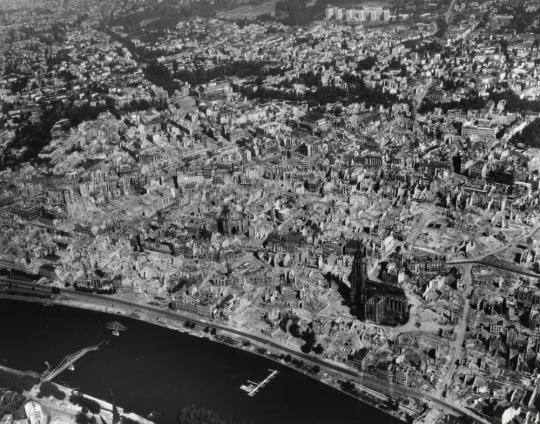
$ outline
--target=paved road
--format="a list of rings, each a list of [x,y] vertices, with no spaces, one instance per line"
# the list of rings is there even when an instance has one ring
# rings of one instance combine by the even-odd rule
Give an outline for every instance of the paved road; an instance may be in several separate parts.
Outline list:
[[[515,245],[521,241],[534,236],[540,229],[540,225],[533,227],[530,231],[515,238],[510,242],[501,247],[488,252],[484,253],[472,258],[457,259],[448,261],[449,264],[458,263],[469,263],[476,262],[480,261],[488,256],[493,255],[511,248]]]
[[[455,331],[455,339],[451,346],[451,356],[449,362],[449,367],[442,379],[441,383],[441,387],[437,394],[442,397],[444,391],[451,382],[456,369],[456,360],[460,357],[462,350],[462,346],[465,339],[467,323],[467,317],[469,313],[470,306],[466,297],[472,286],[471,265],[464,265],[463,276],[465,288],[461,293],[464,299],[464,307],[458,324]]]
[[[507,267],[502,264],[483,262],[487,257],[510,249],[521,241],[534,236],[540,229],[540,225],[537,225],[527,233],[517,237],[512,241],[503,246],[472,258],[455,259],[447,262],[448,265],[473,264],[478,264],[495,268],[531,277],[540,278],[540,274],[537,274],[523,270],[516,269]]]
[[[214,322],[205,320],[193,315],[175,312],[150,305],[137,303],[116,297],[112,297],[70,290],[60,289],[61,294],[56,301],[61,304],[63,300],[67,304],[71,301],[82,303],[87,306],[96,306],[102,309],[107,308],[121,309],[125,314],[143,313],[149,318],[150,322],[166,319],[181,327],[184,321],[188,321],[232,334],[266,346],[278,351],[306,361],[311,364],[319,365],[323,369],[330,370],[363,386],[391,396],[397,395],[414,398],[429,402],[436,407],[448,413],[463,415],[467,415],[483,424],[489,424],[489,422],[471,411],[449,403],[436,394],[423,391],[387,382],[370,375],[314,356],[301,353],[266,338],[249,333]],[[14,280],[13,284],[20,287],[31,288],[33,284]]]
[[[450,20],[452,16],[454,8],[456,4],[457,0],[452,0],[448,10],[445,15],[445,20],[447,24],[450,23]]]
[[[486,262],[482,260],[460,260],[448,262],[449,265],[460,265],[469,264],[473,265],[475,264],[498,269],[506,271],[512,273],[523,275],[528,277],[540,279],[540,274],[529,272],[522,270],[510,267],[500,264],[490,262]]]
[[[49,225],[36,221],[31,221],[23,220],[19,222],[15,221],[6,220],[1,218],[0,223],[11,226],[13,225],[26,226],[33,226],[42,228],[56,232],[64,236],[71,237],[73,236],[73,233],[56,227],[56,226]]]

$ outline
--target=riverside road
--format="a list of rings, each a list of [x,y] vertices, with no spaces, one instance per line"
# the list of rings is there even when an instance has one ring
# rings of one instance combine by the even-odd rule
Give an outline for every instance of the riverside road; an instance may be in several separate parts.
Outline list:
[[[381,380],[371,375],[327,361],[318,357],[301,353],[261,336],[230,327],[189,314],[177,312],[147,304],[138,303],[115,296],[110,296],[76,291],[69,289],[61,289],[53,303],[70,306],[86,307],[103,311],[117,310],[128,316],[135,314],[145,313],[149,323],[163,322],[164,318],[180,328],[186,321],[232,334],[256,343],[303,360],[308,363],[320,366],[322,370],[330,370],[350,379],[360,385],[381,393],[394,396],[399,395],[410,397],[429,402],[434,406],[452,414],[467,415],[481,423],[487,424],[490,422],[467,409],[448,402],[441,395],[433,394]],[[12,288],[39,289],[37,290],[49,289],[48,287],[38,286],[34,283],[17,280],[9,280],[3,277],[0,281],[5,287],[11,281]]]

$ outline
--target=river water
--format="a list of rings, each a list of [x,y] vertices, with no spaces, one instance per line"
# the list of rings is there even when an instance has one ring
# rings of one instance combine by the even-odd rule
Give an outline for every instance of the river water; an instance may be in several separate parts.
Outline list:
[[[75,363],[75,371],[65,371],[54,380],[111,402],[111,390],[117,405],[146,417],[152,411],[158,412],[158,424],[174,424],[181,409],[190,405],[211,410],[234,424],[339,424],[343,423],[368,424],[395,424],[399,421],[302,374],[267,359],[223,345],[142,322],[101,313],[57,306],[47,307],[37,304],[4,300],[0,300],[0,364],[21,370],[44,371],[46,360],[54,367],[66,355],[105,340],[111,341],[96,352],[91,352]],[[279,374],[254,397],[249,397],[239,387],[248,380],[258,381],[267,376],[269,368],[280,370]],[[112,337],[104,325],[112,320],[118,320],[129,328],[118,337]]]

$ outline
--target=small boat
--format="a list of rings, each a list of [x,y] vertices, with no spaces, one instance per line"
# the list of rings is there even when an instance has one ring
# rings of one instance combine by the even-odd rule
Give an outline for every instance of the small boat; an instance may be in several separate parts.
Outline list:
[[[116,321],[114,321],[106,324],[106,328],[112,331],[113,336],[118,336],[120,335],[120,331],[126,331],[127,329],[127,327]]]
[[[151,411],[150,414],[149,414],[147,419],[149,420],[153,420],[157,419],[160,415],[159,413],[155,411]]]

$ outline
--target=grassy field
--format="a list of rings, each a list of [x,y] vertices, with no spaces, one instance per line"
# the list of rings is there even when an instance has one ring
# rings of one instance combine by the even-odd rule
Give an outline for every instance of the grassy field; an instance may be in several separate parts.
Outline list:
[[[254,19],[261,15],[274,13],[277,0],[268,0],[258,4],[253,4],[236,7],[236,8],[229,10],[217,12],[216,16],[219,18],[228,19]]]
[[[232,9],[220,11],[216,13],[217,18],[230,19],[254,19],[259,16],[265,14],[273,14],[278,0],[265,0],[258,4],[246,4]],[[380,7],[391,6],[391,0],[336,0],[332,1],[318,0],[308,0],[306,4],[306,8],[311,8],[315,6],[319,3],[332,4],[338,6],[348,7],[361,6],[382,6]]]

